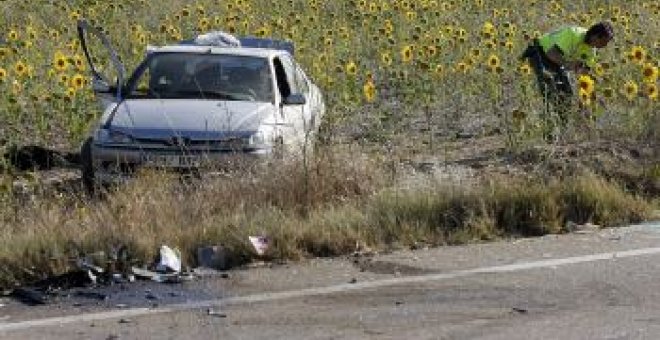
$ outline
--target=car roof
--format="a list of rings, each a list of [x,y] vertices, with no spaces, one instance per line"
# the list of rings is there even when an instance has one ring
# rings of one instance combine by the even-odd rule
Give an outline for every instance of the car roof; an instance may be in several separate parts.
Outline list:
[[[288,54],[288,52],[281,50],[263,48],[247,47],[221,47],[213,46],[191,45],[168,45],[164,46],[147,46],[147,53],[196,53],[225,54],[268,58],[279,55]]]

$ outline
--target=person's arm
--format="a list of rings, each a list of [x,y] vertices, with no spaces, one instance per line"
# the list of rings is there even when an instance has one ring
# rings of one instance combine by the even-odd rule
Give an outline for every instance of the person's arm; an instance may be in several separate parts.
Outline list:
[[[564,56],[562,50],[556,45],[554,45],[551,49],[546,52],[546,55],[548,59],[554,63],[559,66],[564,66],[565,62]]]
[[[582,61],[567,61],[564,56],[564,52],[560,48],[558,45],[554,45],[550,50],[545,53],[548,59],[560,66],[570,70],[576,73],[581,74],[587,73],[591,70],[589,64]]]

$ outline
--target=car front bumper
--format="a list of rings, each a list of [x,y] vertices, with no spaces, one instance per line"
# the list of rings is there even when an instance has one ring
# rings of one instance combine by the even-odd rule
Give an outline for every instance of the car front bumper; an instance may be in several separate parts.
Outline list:
[[[252,149],[242,151],[226,150],[181,150],[108,146],[92,144],[92,163],[95,181],[100,184],[113,184],[122,183],[132,178],[134,173],[143,169],[156,169],[171,172],[182,173],[232,171],[249,168],[272,153],[269,148]]]

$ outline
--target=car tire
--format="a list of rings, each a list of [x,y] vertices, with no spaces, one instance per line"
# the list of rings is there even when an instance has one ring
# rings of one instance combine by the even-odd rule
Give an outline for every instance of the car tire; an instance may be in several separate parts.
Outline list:
[[[94,195],[97,190],[95,178],[94,169],[92,158],[92,138],[88,138],[83,144],[80,151],[81,171],[82,183],[84,188],[89,194]]]

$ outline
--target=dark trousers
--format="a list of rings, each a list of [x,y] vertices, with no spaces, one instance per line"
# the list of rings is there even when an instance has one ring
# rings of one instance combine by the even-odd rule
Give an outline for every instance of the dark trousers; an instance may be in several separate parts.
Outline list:
[[[566,70],[548,59],[543,50],[536,42],[530,44],[521,57],[522,60],[527,59],[536,77],[539,90],[544,100],[546,117],[552,111],[557,112],[562,124],[566,122],[573,92],[572,86]]]

